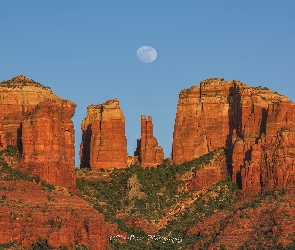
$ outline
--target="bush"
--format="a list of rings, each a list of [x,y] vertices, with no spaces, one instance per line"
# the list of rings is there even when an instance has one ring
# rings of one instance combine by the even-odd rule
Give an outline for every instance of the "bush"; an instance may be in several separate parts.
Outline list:
[[[42,190],[44,191],[51,192],[55,190],[55,186],[52,184],[47,183],[44,181],[41,182]]]
[[[0,157],[0,178],[1,180],[12,181],[20,180],[29,181],[33,181],[33,178],[32,178],[25,173],[21,172],[20,170],[11,168],[4,159]]]
[[[0,156],[3,155],[10,156],[15,157],[13,156],[18,156],[19,154],[19,152],[17,146],[12,145],[8,145],[6,149],[5,150],[1,150],[0,152]]]
[[[49,245],[48,244],[47,240],[39,239],[37,242],[32,245],[32,250],[53,250],[53,248]]]

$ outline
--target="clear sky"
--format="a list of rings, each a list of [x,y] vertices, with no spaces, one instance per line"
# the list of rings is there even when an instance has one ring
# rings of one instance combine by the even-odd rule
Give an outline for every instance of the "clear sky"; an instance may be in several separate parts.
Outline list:
[[[154,133],[165,152],[165,158],[170,156],[174,123],[179,91],[197,84],[205,78],[219,77],[228,80],[237,79],[250,86],[264,86],[285,95],[295,102],[295,46],[295,0],[249,0],[245,1],[229,0],[148,0],[104,0],[52,0],[48,1],[32,0],[0,0],[0,81],[22,74],[51,88],[60,97],[74,101],[78,105],[73,119],[76,132],[76,157],[78,163],[78,150],[81,139],[80,121],[85,117],[87,105],[102,103],[109,99],[118,98],[126,120],[126,134],[128,142],[128,153],[132,156],[136,146],[136,141],[140,136],[140,114],[153,116]],[[137,49],[143,45],[155,47],[158,57],[154,62],[145,64],[139,61],[136,56]]]

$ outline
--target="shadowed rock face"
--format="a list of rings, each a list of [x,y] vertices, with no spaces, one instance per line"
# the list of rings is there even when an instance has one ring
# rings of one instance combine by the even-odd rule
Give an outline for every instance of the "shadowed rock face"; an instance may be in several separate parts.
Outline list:
[[[141,137],[137,142],[137,148],[134,154],[139,157],[138,158],[140,163],[143,167],[151,167],[156,166],[162,163],[164,159],[164,155],[163,148],[159,146],[158,145],[157,139],[153,136],[153,128],[152,117],[148,115],[148,119],[146,119],[146,116],[142,115],[141,118]]]
[[[294,104],[284,96],[264,88],[253,88],[237,81],[224,81],[217,78],[202,81],[199,86],[194,86],[180,92],[174,129],[172,151],[172,162],[177,163],[182,163],[198,157],[218,148],[226,146],[228,171],[232,176],[233,182],[237,182],[243,190],[247,190],[254,195],[270,188],[294,188],[294,144],[293,140],[294,134],[295,108]]]
[[[81,127],[82,129],[82,142],[80,148],[81,167],[91,168],[93,170],[97,170],[101,168],[113,169],[114,168],[123,168],[127,167],[127,140],[125,134],[125,116],[120,108],[118,99],[116,98],[113,100],[109,100],[102,104],[88,106],[87,111],[86,118],[83,119]]]
[[[76,104],[70,101],[67,101],[55,95],[50,89],[24,76],[21,75],[6,81],[0,83],[0,116],[1,120],[0,131],[0,149],[5,149],[9,144],[18,146],[21,157],[18,167],[31,175],[40,175],[41,179],[53,184],[69,187],[73,187],[75,184],[74,167],[74,127],[71,119],[75,110]]]

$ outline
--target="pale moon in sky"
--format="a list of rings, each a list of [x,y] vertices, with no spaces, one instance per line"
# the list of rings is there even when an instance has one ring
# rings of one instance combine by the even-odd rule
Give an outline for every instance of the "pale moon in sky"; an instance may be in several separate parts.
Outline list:
[[[157,53],[155,49],[153,47],[149,46],[143,46],[137,50],[137,57],[141,62],[145,63],[149,63],[154,61],[157,57]]]

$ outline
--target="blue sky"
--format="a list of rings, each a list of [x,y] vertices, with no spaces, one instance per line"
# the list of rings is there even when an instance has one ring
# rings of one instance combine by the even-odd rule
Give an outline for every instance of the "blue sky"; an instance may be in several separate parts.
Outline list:
[[[76,132],[76,157],[78,163],[78,150],[81,139],[80,124],[86,113],[87,106],[104,102],[109,99],[118,98],[126,119],[126,134],[128,142],[128,153],[132,156],[136,146],[136,141],[140,136],[140,114],[152,115],[154,124],[154,133],[160,145],[164,147],[165,157],[170,156],[174,123],[179,91],[197,84],[204,79],[214,77],[222,77],[228,80],[237,79],[251,86],[265,86],[287,96],[295,102],[294,72],[295,44],[295,1],[251,0],[246,1],[226,0],[208,0],[204,1],[192,0],[181,1],[171,0],[152,0],[148,1],[132,0],[90,0],[86,1],[68,0],[52,0],[48,1],[32,0],[0,0],[0,81],[22,74],[50,87],[60,97],[74,101],[78,106],[73,120]],[[152,46],[157,50],[158,58],[152,63],[146,64],[139,61],[136,56],[137,49],[143,45]]]

